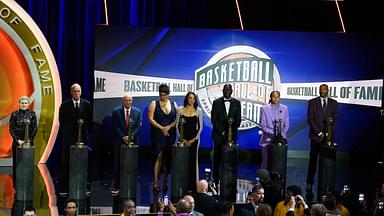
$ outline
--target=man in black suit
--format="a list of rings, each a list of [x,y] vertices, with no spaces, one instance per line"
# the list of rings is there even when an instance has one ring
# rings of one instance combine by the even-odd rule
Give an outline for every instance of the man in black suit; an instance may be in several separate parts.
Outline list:
[[[211,113],[211,121],[213,126],[212,133],[212,137],[214,141],[214,148],[213,171],[213,176],[215,184],[218,185],[220,176],[220,171],[221,155],[223,146],[227,145],[228,137],[228,132],[229,126],[228,121],[231,117],[234,121],[231,126],[233,134],[233,139],[236,144],[237,135],[237,131],[240,125],[241,121],[241,107],[240,102],[236,99],[231,97],[233,91],[231,84],[225,84],[223,88],[223,96],[217,99],[213,102]]]
[[[240,209],[238,215],[241,216],[255,216],[258,206],[263,203],[264,195],[264,189],[262,185],[260,184],[253,186],[251,195],[252,197],[252,202],[245,205]]]
[[[197,185],[197,193],[193,195],[193,197],[195,201],[195,207],[194,209],[199,212],[200,212],[206,216],[218,216],[219,214],[220,204],[218,200],[214,197],[209,195],[208,192],[208,182],[205,180],[200,180],[198,184]]]
[[[68,190],[69,172],[69,158],[70,146],[75,144],[77,142],[79,125],[79,119],[83,119],[82,130],[82,142],[87,145],[87,139],[88,129],[90,129],[92,124],[92,110],[90,102],[81,98],[81,86],[76,83],[71,86],[71,94],[72,98],[64,101],[61,105],[59,112],[60,130],[62,134],[62,166],[60,182],[61,182],[60,195],[66,195]]]
[[[328,87],[326,84],[322,84],[319,89],[320,91],[320,96],[310,100],[308,104],[307,120],[309,125],[309,135],[311,142],[310,155],[308,167],[307,180],[307,192],[312,192],[312,186],[314,182],[314,176],[315,176],[318,157],[320,150],[321,143],[325,142],[327,129],[327,120],[330,116],[333,120],[332,129],[332,134],[334,134],[334,130],[338,119],[338,105],[337,101],[329,97],[328,96]]]
[[[120,186],[120,165],[121,145],[128,145],[128,126],[131,130],[131,134],[132,140],[136,146],[139,144],[138,138],[140,130],[142,126],[142,116],[141,111],[139,108],[132,106],[133,100],[131,96],[125,95],[122,99],[122,105],[115,108],[112,113],[112,123],[114,131],[115,142],[113,147],[114,167],[114,181],[112,189],[112,194],[117,194],[119,190]]]

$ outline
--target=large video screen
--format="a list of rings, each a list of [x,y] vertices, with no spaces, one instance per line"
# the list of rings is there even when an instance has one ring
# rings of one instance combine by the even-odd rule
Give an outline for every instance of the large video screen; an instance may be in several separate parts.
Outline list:
[[[150,101],[158,99],[158,86],[162,83],[168,84],[171,89],[170,98],[181,106],[188,90],[196,92],[199,99],[199,106],[204,110],[204,124],[200,147],[211,148],[213,144],[211,137],[212,125],[210,119],[211,106],[214,99],[221,97],[223,84],[230,83],[234,86],[233,96],[241,101],[242,121],[237,142],[241,149],[259,149],[259,136],[260,108],[269,102],[269,95],[272,90],[279,90],[281,94],[281,103],[287,105],[289,110],[290,125],[288,134],[289,150],[308,150],[309,144],[307,118],[307,101],[319,95],[318,88],[320,84],[325,83],[330,87],[329,95],[340,103],[339,108],[340,118],[337,124],[335,139],[341,151],[348,151],[352,143],[367,133],[367,129],[361,125],[369,125],[378,118],[379,109],[382,105],[383,79],[383,57],[384,44],[380,37],[355,33],[330,33],[218,30],[162,28],[134,28],[98,26],[96,30],[95,67],[94,118],[96,125],[103,129],[101,134],[96,135],[98,140],[110,142],[111,118],[113,108],[121,105],[121,97],[126,94],[133,96],[133,105],[141,109],[143,113],[143,126],[140,138],[140,145],[150,145],[149,133],[150,126],[146,116]]]

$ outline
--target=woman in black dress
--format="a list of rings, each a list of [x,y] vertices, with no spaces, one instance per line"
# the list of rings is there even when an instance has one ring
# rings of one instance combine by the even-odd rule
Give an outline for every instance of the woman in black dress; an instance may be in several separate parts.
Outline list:
[[[165,84],[161,84],[159,87],[159,97],[160,97],[158,101],[152,101],[149,107],[148,112],[148,119],[151,125],[151,138],[153,158],[153,173],[154,175],[153,190],[156,194],[160,191],[159,182],[160,173],[163,173],[163,194],[167,194],[166,193],[168,189],[167,180],[171,168],[172,150],[172,146],[175,142],[176,132],[175,133],[176,117],[176,103],[169,101],[169,95],[170,91],[168,86]]]
[[[179,108],[177,113],[176,120],[176,128],[179,135],[180,128],[180,120],[184,118],[184,142],[190,146],[190,159],[189,163],[190,177],[189,175],[190,183],[189,190],[192,192],[196,192],[196,185],[199,180],[198,157],[198,151],[200,136],[203,126],[203,114],[201,108],[198,107],[197,98],[196,94],[193,92],[188,92],[184,100],[184,106]]]
[[[13,139],[12,147],[13,163],[13,179],[15,182],[16,168],[16,151],[17,147],[23,145],[25,142],[25,135],[26,121],[28,121],[29,127],[28,136],[31,146],[33,146],[33,140],[36,134],[37,130],[37,122],[36,115],[34,111],[28,109],[29,103],[29,98],[26,96],[21,96],[19,99],[19,109],[13,112],[11,115],[9,123],[9,130],[11,135]]]

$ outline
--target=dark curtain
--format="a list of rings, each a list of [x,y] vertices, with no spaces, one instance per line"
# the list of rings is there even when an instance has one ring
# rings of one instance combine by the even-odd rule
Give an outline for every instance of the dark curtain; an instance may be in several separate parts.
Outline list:
[[[107,0],[106,2],[107,6],[109,25],[132,26],[148,26],[193,27],[206,27],[212,24],[208,16],[217,17],[223,12],[222,5],[218,1],[206,0]],[[105,0],[96,0],[96,24],[105,24]],[[208,8],[218,7],[211,14],[207,14]],[[226,10],[223,15],[228,15]],[[220,5],[222,9],[218,9]]]
[[[77,81],[82,87],[84,98],[91,100],[93,93],[93,85],[94,55],[95,4],[94,0],[29,0],[16,0],[30,15],[41,29],[47,39],[56,58],[60,75],[62,88],[63,100],[70,97],[70,86]]]
[[[94,54],[95,0],[16,0],[22,6],[38,25],[45,36],[52,50],[56,60],[60,76],[62,89],[62,94],[63,100],[70,98],[70,86],[74,83],[79,83],[82,87],[82,97],[92,102],[93,90]],[[60,170],[61,144],[61,136],[59,133],[55,146],[47,163],[51,170]],[[51,173],[54,177],[58,177],[58,173]]]

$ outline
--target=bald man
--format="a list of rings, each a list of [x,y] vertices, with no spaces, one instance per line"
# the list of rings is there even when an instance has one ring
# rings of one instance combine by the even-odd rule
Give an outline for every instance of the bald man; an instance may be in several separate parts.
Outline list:
[[[195,202],[193,197],[190,195],[186,195],[182,198],[187,202],[188,202],[191,208],[191,211],[188,213],[192,216],[203,216],[205,215],[199,212],[194,210],[195,206]]]
[[[200,212],[205,215],[210,216],[217,216],[219,215],[219,211],[220,205],[218,200],[214,197],[209,195],[208,192],[208,182],[205,180],[200,180],[198,184],[197,185],[197,192],[193,197],[195,201],[194,209],[199,212]]]
[[[140,109],[136,107],[132,106],[133,98],[129,95],[124,95],[122,98],[122,104],[114,109],[112,113],[112,122],[114,133],[113,157],[114,159],[114,180],[112,190],[112,194],[116,194],[119,192],[120,184],[120,163],[121,145],[128,144],[128,127],[132,128],[131,129],[131,133],[133,140],[134,144],[139,145],[139,133],[142,126],[142,114]]]
[[[82,126],[82,141],[87,145],[87,141],[88,129],[92,128],[92,110],[90,102],[86,100],[81,98],[82,90],[79,84],[76,83],[71,86],[70,92],[72,97],[62,103],[60,107],[59,114],[60,130],[62,134],[62,166],[60,182],[60,195],[66,196],[68,190],[68,186],[69,158],[70,146],[76,144],[78,136],[78,131],[79,127],[78,120],[81,119],[85,122]]]
[[[123,200],[122,204],[123,214],[122,212],[121,216],[135,216],[136,214],[136,206],[134,201],[130,199],[125,199],[126,200]]]

